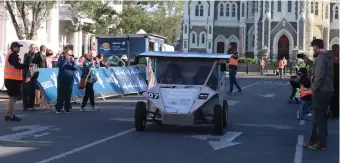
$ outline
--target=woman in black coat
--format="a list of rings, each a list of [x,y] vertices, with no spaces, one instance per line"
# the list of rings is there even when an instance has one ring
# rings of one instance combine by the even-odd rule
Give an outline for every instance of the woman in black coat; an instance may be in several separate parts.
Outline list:
[[[333,60],[333,72],[334,76],[333,78],[334,92],[332,100],[330,106],[331,106],[330,110],[333,118],[339,118],[339,46],[340,45],[336,44],[332,46]]]

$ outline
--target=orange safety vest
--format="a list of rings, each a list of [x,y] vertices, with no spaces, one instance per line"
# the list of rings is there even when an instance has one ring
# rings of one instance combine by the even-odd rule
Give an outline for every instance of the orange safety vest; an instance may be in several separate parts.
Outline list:
[[[233,58],[230,58],[229,63],[229,65],[233,65],[237,66],[238,64],[238,60]]]
[[[283,60],[280,60],[279,62],[279,66],[277,67],[281,68],[284,68],[284,64]]]
[[[310,88],[304,88],[301,84],[300,87],[300,98],[302,98],[309,95],[312,95],[312,89]]]
[[[22,81],[23,79],[22,74],[22,70],[20,69],[15,68],[14,66],[10,64],[8,60],[10,55],[14,54],[13,53],[12,51],[9,51],[6,56],[5,62],[4,75],[4,79],[8,79]]]

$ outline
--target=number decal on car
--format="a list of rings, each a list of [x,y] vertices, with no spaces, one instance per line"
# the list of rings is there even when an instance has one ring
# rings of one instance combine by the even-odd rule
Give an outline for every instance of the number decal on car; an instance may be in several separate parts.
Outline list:
[[[157,99],[159,99],[159,93],[156,93],[148,92],[148,98]]]

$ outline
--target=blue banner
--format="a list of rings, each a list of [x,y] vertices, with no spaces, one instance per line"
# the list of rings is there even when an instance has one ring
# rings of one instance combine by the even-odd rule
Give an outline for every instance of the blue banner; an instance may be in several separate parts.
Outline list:
[[[127,67],[118,67],[112,68],[112,70],[114,73],[118,81],[121,88],[123,94],[128,94],[146,91],[147,90],[147,86],[144,77],[141,76],[140,71],[138,66],[131,66]]]
[[[140,69],[136,66],[131,66],[127,67],[119,67],[107,68],[100,68],[96,69],[96,73],[98,80],[94,85],[94,90],[96,94],[104,93],[121,94],[127,94],[143,92],[147,90],[147,86],[144,77],[140,73]],[[58,68],[41,68],[40,71],[38,81],[39,86],[43,92],[48,102],[56,101],[57,97],[57,84]],[[78,86],[82,72],[79,68],[74,72],[74,84],[72,94],[72,96],[83,96],[85,92],[81,89],[78,89]]]

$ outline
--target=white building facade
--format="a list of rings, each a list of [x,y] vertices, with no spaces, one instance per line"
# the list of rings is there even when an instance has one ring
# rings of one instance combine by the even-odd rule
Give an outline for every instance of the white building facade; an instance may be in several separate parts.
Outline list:
[[[238,51],[246,57],[257,58],[261,57],[266,49],[270,56],[274,61],[278,57],[284,57],[289,58],[297,49],[301,52],[310,52],[310,42],[315,38],[324,39],[326,48],[329,49],[335,44],[339,44],[340,15],[340,2],[337,0],[320,1],[314,0],[274,0],[242,1],[244,0],[228,1],[219,1],[209,0],[207,1],[185,1],[184,10],[183,33],[182,35],[183,51],[191,51],[225,53],[230,42],[236,42],[238,46]]]
[[[69,45],[73,46],[75,56],[81,56],[85,52],[87,52],[91,44],[95,42],[94,38],[91,39],[92,34],[81,31],[75,32],[65,30],[68,23],[74,24],[75,22],[82,23],[92,23],[92,21],[87,19],[80,19],[69,9],[69,5],[62,2],[55,4],[45,22],[43,22],[39,30],[37,31],[33,40],[35,40],[43,44],[45,43],[52,46],[51,49],[61,50],[63,46]],[[11,42],[18,40],[16,33],[11,20],[7,13],[0,16],[0,51],[7,51],[9,46]],[[113,7],[117,12],[122,12],[122,4],[116,3],[109,6]],[[5,11],[5,4],[0,0],[0,11]],[[74,21],[76,19],[79,21]]]

